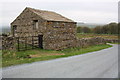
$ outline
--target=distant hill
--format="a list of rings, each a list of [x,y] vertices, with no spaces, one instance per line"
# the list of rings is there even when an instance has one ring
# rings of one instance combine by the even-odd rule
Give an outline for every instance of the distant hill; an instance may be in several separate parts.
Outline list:
[[[77,26],[86,27],[88,27],[93,28],[97,26],[102,26],[106,24],[101,24],[89,23],[79,23],[78,21]]]

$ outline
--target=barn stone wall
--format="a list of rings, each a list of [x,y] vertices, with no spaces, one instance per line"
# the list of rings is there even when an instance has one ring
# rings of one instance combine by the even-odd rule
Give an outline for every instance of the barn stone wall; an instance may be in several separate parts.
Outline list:
[[[33,36],[44,35],[45,32],[46,34],[46,20],[43,19],[28,9],[25,10],[16,18],[14,22],[11,23],[11,31],[12,33],[10,34],[13,34],[13,26],[16,25],[17,26],[17,30],[15,32],[15,37],[21,37],[18,39],[21,39],[21,41],[24,40],[22,41],[26,40],[26,36],[27,38],[28,36],[27,41],[28,44],[32,44],[32,38],[31,37]],[[34,24],[34,20],[38,20],[38,26],[39,24],[38,28],[34,28],[33,30]],[[38,38],[34,38],[34,39],[35,44],[33,45],[38,45]],[[43,41],[43,46],[44,44],[44,39]]]
[[[47,21],[47,27],[46,32],[44,36],[44,43],[45,41],[44,48],[46,49],[50,49],[59,50],[71,47],[75,47],[76,45],[75,46],[76,42],[76,34],[75,36],[76,32],[76,23],[72,23],[62,22],[49,21],[48,23]]]
[[[15,25],[17,25],[17,29],[15,33],[15,37],[25,37],[34,36],[43,35],[43,48],[46,49],[51,49],[58,50],[71,47],[75,47],[76,42],[75,44],[76,36],[75,37],[76,32],[76,23],[72,22],[68,22],[54,21],[47,21],[43,19],[34,13],[27,9],[23,11],[18,18],[15,18],[17,19],[13,22],[11,24],[12,28]],[[33,29],[33,20],[38,20],[38,25],[39,25],[38,29]],[[12,30],[11,32],[13,32]],[[13,28],[12,29],[13,31]]]
[[[44,20],[40,17],[28,9],[25,10],[16,18],[14,22],[11,23],[11,28],[12,26],[11,31],[13,35],[13,26],[16,25],[17,25],[17,29],[15,33],[16,33],[15,36],[16,37],[21,37],[34,36],[38,36],[40,34],[44,35],[42,34],[45,33],[46,25],[46,20]],[[39,26],[38,29],[33,29],[34,23],[33,21],[35,20],[39,20],[38,23]]]

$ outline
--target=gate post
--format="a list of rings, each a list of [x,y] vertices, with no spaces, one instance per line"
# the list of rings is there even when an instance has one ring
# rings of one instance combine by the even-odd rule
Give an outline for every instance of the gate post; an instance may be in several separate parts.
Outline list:
[[[32,37],[32,50],[34,47],[33,36]]]
[[[18,49],[19,52],[19,37],[17,37]]]
[[[26,36],[25,43],[25,48],[27,51],[27,38]]]

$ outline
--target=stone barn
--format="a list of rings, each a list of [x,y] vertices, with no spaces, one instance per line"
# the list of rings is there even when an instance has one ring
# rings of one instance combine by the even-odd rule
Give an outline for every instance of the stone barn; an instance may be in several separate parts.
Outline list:
[[[39,42],[36,44],[38,44],[40,48],[47,49],[59,50],[67,48],[74,47],[76,46],[76,22],[72,21],[72,20],[65,17],[57,13],[51,11],[47,11],[41,10],[30,8],[26,7],[28,8],[25,8],[21,14],[11,23],[11,30],[12,36],[17,37],[23,37],[38,36],[38,39],[35,39]],[[30,44],[30,39],[29,42]]]

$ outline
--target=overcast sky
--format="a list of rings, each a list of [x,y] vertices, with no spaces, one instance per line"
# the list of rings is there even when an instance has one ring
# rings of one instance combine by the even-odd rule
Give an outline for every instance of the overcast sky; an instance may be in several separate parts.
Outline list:
[[[120,0],[18,0],[3,0],[1,1],[0,2],[0,24],[2,23],[3,26],[9,26],[12,21],[23,11],[25,7],[29,7],[43,10],[47,10],[56,12],[77,22],[94,23],[106,24],[112,22],[118,22],[118,1]]]

